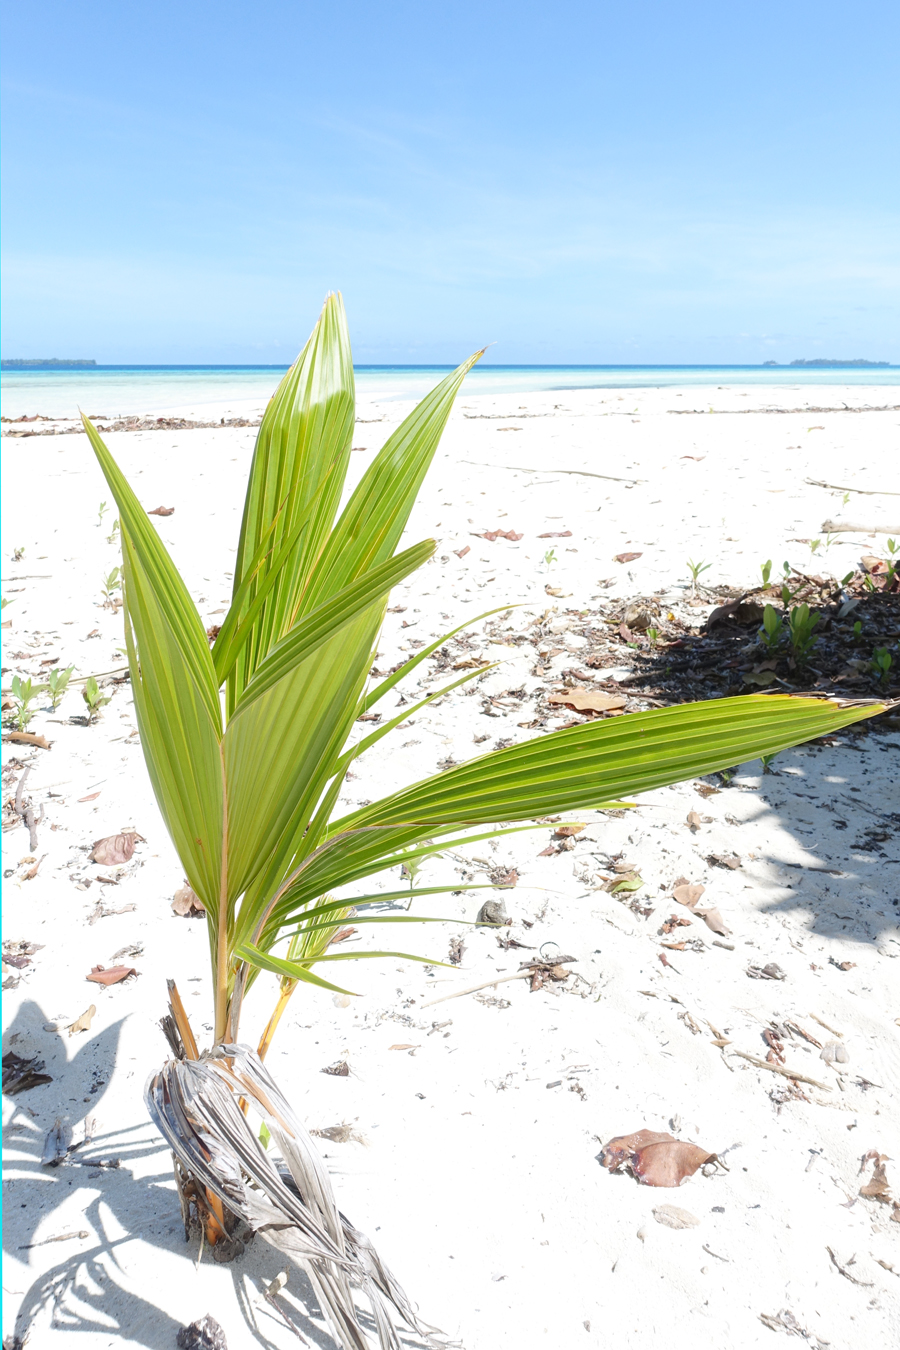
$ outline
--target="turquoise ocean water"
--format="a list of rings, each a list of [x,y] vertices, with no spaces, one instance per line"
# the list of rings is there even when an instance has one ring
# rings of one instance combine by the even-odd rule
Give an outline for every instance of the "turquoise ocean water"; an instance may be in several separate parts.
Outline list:
[[[219,414],[223,404],[237,415],[270,396],[287,367],[249,366],[105,366],[66,370],[7,370],[2,372],[2,413],[9,418],[39,413],[53,417],[75,416],[79,406],[88,414],[105,418],[148,414],[159,415],[186,407],[199,416],[207,404]],[[696,386],[782,386],[803,387],[833,385],[900,386],[900,366],[867,368],[806,368],[747,366],[594,366],[572,365],[522,366],[479,365],[468,375],[462,397],[481,394],[494,395],[587,389]],[[357,394],[362,399],[407,400],[421,398],[452,366],[357,366]]]

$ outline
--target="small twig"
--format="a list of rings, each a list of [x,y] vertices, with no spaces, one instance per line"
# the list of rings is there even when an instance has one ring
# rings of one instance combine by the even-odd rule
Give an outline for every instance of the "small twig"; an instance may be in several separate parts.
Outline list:
[[[517,980],[532,978],[534,972],[530,969],[510,976],[499,977],[469,988],[461,990],[423,1004],[422,1008],[430,1007],[443,1002],[477,992],[484,989],[494,987],[499,984]]]
[[[821,487],[836,491],[841,491],[850,492],[861,495],[893,495],[900,496],[900,493],[883,490],[867,490],[849,487],[845,487],[815,480],[806,479],[805,482],[810,485]]]
[[[43,1240],[20,1245],[17,1250],[26,1250],[56,1242],[73,1239],[87,1239],[90,1235],[87,1231],[82,1230],[60,1234]]]
[[[480,467],[488,467],[496,469],[507,469],[513,471],[535,474],[550,473],[558,473],[579,476],[586,476],[605,480],[633,484],[640,483],[646,480],[641,480],[609,476],[587,471],[568,470],[555,468],[551,469],[534,470],[521,466],[501,465],[489,465],[478,462],[464,460],[460,462]]]
[[[810,1013],[809,1015],[814,1021],[832,1034],[842,1039],[844,1034],[826,1023],[820,1018],[814,1014]]]
[[[831,1090],[831,1087],[795,1071],[774,1064],[770,1064],[744,1052],[735,1049],[732,1053],[748,1061],[759,1068],[774,1072],[787,1078],[814,1086],[822,1090]]]
[[[265,1298],[284,1320],[288,1327],[298,1338],[305,1345],[311,1344],[299,1329],[287,1313],[276,1300],[276,1299],[269,1286],[263,1290]],[[272,1281],[273,1285],[278,1281]]]
[[[826,1249],[834,1266],[843,1276],[856,1285],[864,1287],[873,1287],[873,1283],[864,1281],[859,1279],[853,1275],[839,1262],[830,1246],[826,1246]]]
[[[707,1245],[703,1243],[703,1249],[710,1255],[726,1263],[730,1263],[730,1259],[722,1256],[716,1253]]]

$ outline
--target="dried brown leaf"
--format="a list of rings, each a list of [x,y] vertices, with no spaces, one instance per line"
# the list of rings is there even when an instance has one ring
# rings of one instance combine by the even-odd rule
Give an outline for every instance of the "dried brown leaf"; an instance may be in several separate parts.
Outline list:
[[[89,861],[105,866],[126,864],[131,859],[137,842],[144,842],[143,838],[135,831],[126,831],[121,833],[103,838],[94,842]],[[79,800],[86,801],[92,799],[100,793]]]
[[[712,908],[708,909],[697,909],[696,911],[704,920],[709,928],[714,932],[722,936],[726,936],[730,935],[731,931],[726,924],[717,908]]]
[[[625,564],[638,559],[642,556],[642,552],[624,552],[614,556],[614,560],[621,564]]]
[[[174,513],[175,508],[173,507],[158,506],[158,507],[147,512],[148,516],[154,516],[167,517]]]
[[[572,537],[572,533],[569,529],[562,531],[552,531],[539,534],[537,537],[542,539],[551,538],[561,538]]]
[[[89,981],[97,983],[107,987],[118,983],[133,975],[138,973],[135,968],[122,965],[106,968],[97,964],[86,978]]]
[[[601,1164],[613,1172],[624,1166],[643,1184],[660,1187],[676,1187],[693,1174],[706,1162],[715,1161],[717,1156],[688,1141],[679,1141],[669,1134],[644,1129],[626,1136],[616,1137],[604,1145],[600,1157]]]
[[[700,830],[702,822],[700,815],[696,811],[692,810],[687,814],[686,822],[691,830],[694,833]]]
[[[601,712],[625,707],[628,699],[619,695],[612,695],[599,692],[592,692],[580,687],[572,689],[567,689],[557,694],[553,694],[548,697],[548,703],[555,705],[564,705],[572,708],[577,711],[590,711]]]
[[[693,909],[699,900],[705,892],[705,887],[700,884],[692,884],[685,882],[676,885],[673,892],[674,899],[680,904]]]
[[[176,915],[187,917],[204,915],[206,911],[201,901],[190,886],[186,882],[175,894],[172,901],[171,908]]]
[[[44,737],[35,733],[13,730],[3,737],[4,742],[13,742],[31,745],[39,748],[50,749],[52,744]]]
[[[93,1018],[96,1014],[96,1006],[91,1004],[82,1015],[66,1027],[69,1036],[90,1030],[91,1025]]]

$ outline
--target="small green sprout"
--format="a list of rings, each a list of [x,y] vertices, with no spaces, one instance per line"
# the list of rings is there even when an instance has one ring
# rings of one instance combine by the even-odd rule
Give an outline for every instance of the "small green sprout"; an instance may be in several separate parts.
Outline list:
[[[768,587],[771,575],[772,567],[772,560],[770,559],[765,562],[760,568],[763,588]]]
[[[57,709],[66,691],[72,673],[75,665],[71,665],[64,669],[55,669],[50,671],[48,675],[47,688],[50,695],[53,711]]]
[[[654,627],[647,628],[647,637],[651,645],[655,646],[659,639],[659,631]]]
[[[882,683],[887,684],[890,677],[890,672],[892,664],[892,656],[886,647],[874,648],[871,664],[872,671],[879,676]]]
[[[814,630],[820,619],[820,615],[810,611],[808,604],[804,603],[794,607],[790,612],[789,619],[789,627],[790,639],[795,658],[799,662],[805,662],[818,640]]]
[[[767,774],[772,772],[770,766],[776,757],[778,752],[771,752],[771,753],[760,756],[763,767],[763,773]]]
[[[778,647],[781,640],[783,628],[783,617],[771,604],[767,604],[764,609],[763,620],[763,625],[759,633],[760,640],[769,652],[774,652]]]
[[[98,511],[98,525],[102,527],[103,517],[108,509],[106,501],[101,501]]]
[[[102,587],[106,602],[110,601],[114,592],[120,588],[122,583],[122,576],[120,567],[116,566],[111,571],[103,580]]]
[[[88,709],[88,721],[90,725],[94,722],[102,707],[111,701],[111,695],[103,695],[94,676],[90,676],[86,681],[82,694],[83,699]]]
[[[14,710],[12,719],[17,730],[23,731],[33,716],[31,705],[36,696],[46,688],[46,686],[34,685],[30,677],[23,679],[16,674],[11,680],[11,691],[17,706]]]
[[[856,572],[852,571],[845,575],[842,579],[840,583],[842,587],[845,587],[853,578]]]
[[[860,640],[862,633],[862,624],[860,620],[857,620],[853,625],[853,629],[852,629],[854,640]]]
[[[809,541],[809,549],[811,554],[814,555],[817,551],[821,545],[821,540],[817,538]]]
[[[557,560],[556,548],[549,548],[545,553],[543,560],[548,570],[553,563]]]
[[[113,522],[110,533],[107,537],[107,542],[113,544],[117,542],[120,526],[119,518],[117,517]]]
[[[692,588],[695,594],[698,586],[698,580],[701,573],[711,568],[711,564],[702,562],[698,562],[688,559],[687,565],[691,575],[692,584]]]

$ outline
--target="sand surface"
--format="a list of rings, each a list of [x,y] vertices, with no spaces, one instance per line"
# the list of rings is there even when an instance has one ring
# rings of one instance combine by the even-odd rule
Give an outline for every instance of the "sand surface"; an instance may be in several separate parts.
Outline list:
[[[271,1051],[269,1065],[311,1129],[348,1124],[359,1139],[322,1142],[343,1209],[372,1239],[427,1319],[468,1350],[528,1347],[765,1346],[791,1329],[814,1347],[890,1347],[900,1341],[900,1227],[889,1204],[859,1196],[861,1157],[876,1150],[900,1199],[900,860],[897,776],[900,730],[884,725],[781,755],[764,776],[760,762],[743,765],[729,786],[702,797],[693,782],[650,794],[627,816],[588,813],[576,846],[552,851],[552,826],[453,851],[426,863],[421,882],[457,881],[462,891],[425,909],[452,922],[403,929],[406,949],[446,961],[451,938],[466,944],[458,971],[395,960],[346,966],[352,1000],[298,992]],[[487,656],[498,667],[418,715],[358,764],[342,800],[350,807],[498,744],[544,733],[529,725],[553,681],[585,657],[584,620],[620,598],[654,593],[700,626],[714,601],[691,605],[686,559],[708,562],[707,583],[752,587],[766,558],[808,566],[810,538],[823,538],[815,568],[841,577],[886,538],[874,533],[837,534],[826,550],[821,521],[842,513],[871,528],[898,515],[894,496],[845,495],[805,481],[897,492],[898,412],[805,410],[892,405],[893,389],[839,388],[583,391],[499,398],[462,395],[411,522],[407,542],[434,534],[437,558],[395,594],[376,664],[383,670],[468,616],[509,603],[520,606],[450,649],[453,662]],[[135,729],[129,684],[117,683],[97,725],[81,725],[80,685],[30,724],[53,748],[4,744],[4,801],[30,764],[26,793],[43,815],[35,854],[20,823],[4,831],[5,938],[43,944],[3,994],[4,1051],[43,1059],[53,1082],[3,1100],[6,1160],[3,1334],[31,1332],[30,1347],[173,1347],[181,1325],[211,1311],[234,1349],[299,1344],[262,1292],[286,1260],[260,1239],[230,1266],[185,1244],[167,1150],[146,1117],[140,1091],[164,1059],[165,977],[176,978],[200,1039],[211,1030],[206,925],[170,911],[182,874],[153,799]],[[102,606],[101,581],[118,560],[97,506],[109,495],[82,435],[4,440],[5,687],[56,656],[80,677],[123,667],[121,615]],[[209,625],[225,612],[254,429],[111,433],[110,446],[145,505],[176,508],[157,524]],[[644,1127],[670,1131],[719,1155],[725,1166],[665,1191],[604,1171],[597,1156],[608,1138]],[[678,877],[705,885],[731,931],[719,947],[702,920],[661,936]],[[765,1028],[788,1020],[847,1055],[831,1064],[800,1034],[783,1042],[787,1066],[815,1082],[796,1096],[789,1081],[738,1056],[766,1057]],[[520,948],[501,948],[495,931],[468,926],[488,892],[471,889],[501,868],[518,871],[516,889],[502,892]],[[534,992],[520,979],[437,1004],[434,1000],[511,974],[536,953],[567,956],[578,977]],[[361,405],[351,473],[359,473],[408,405]],[[302,1274],[292,1269],[281,1303],[313,1346],[331,1346]],[[88,1116],[97,1120],[93,1141],[58,1169],[40,1165],[44,1138],[59,1117],[80,1139]],[[145,838],[122,871],[88,862],[92,842],[130,826]],[[616,860],[633,864],[645,881],[634,906],[601,889]],[[272,1006],[274,981],[262,978],[245,1007],[244,1037],[255,1042]],[[125,959],[140,975],[109,990],[85,981],[91,967]],[[401,689],[408,700],[459,673],[427,662]],[[673,1230],[653,1213],[675,1204],[699,1222]],[[747,969],[777,963],[784,980],[750,979]],[[90,1031],[69,1035],[64,1028],[95,1004]],[[677,952],[659,945],[686,935],[703,945]],[[338,1059],[350,1064],[348,1078],[320,1072]],[[522,534],[520,541],[479,537],[498,528]],[[741,860],[734,870],[708,861],[729,853]],[[371,927],[355,941],[385,945]]]

